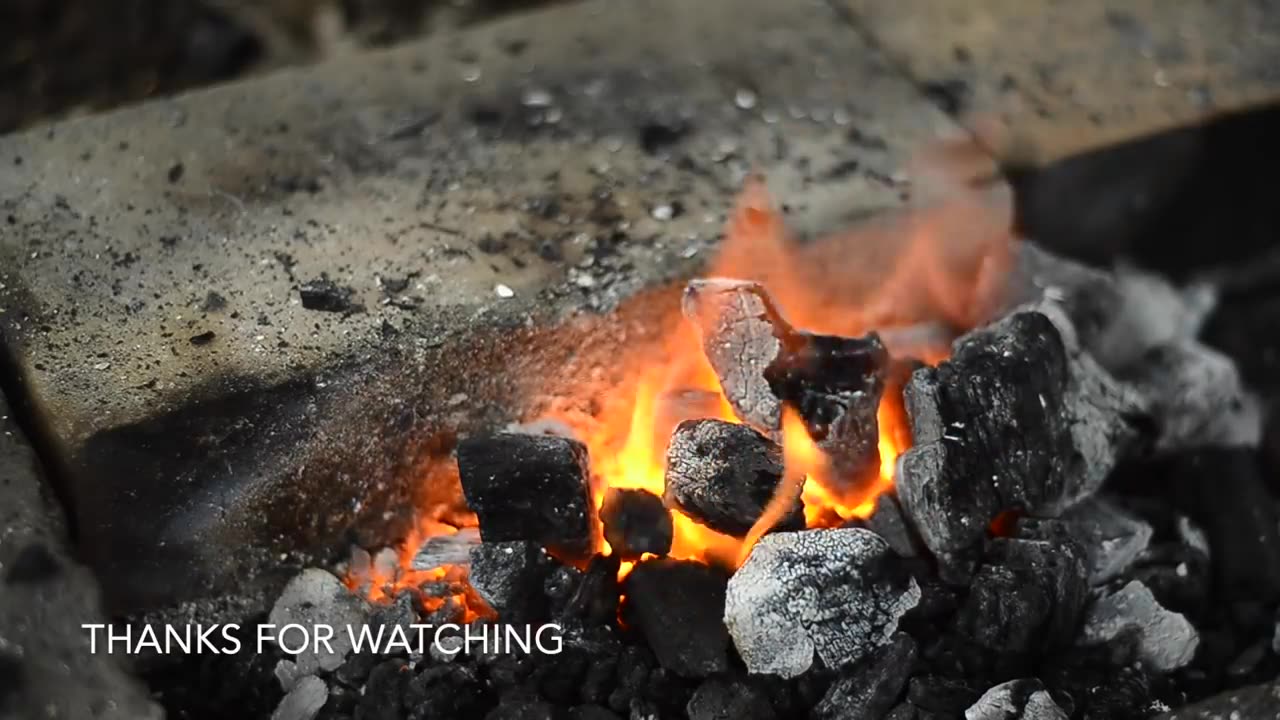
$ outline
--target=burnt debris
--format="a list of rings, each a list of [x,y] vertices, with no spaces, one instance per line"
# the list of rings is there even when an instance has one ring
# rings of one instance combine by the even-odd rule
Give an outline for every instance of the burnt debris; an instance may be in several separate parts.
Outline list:
[[[623,589],[626,596],[625,617],[643,634],[662,667],[682,677],[700,678],[729,670],[730,638],[723,622],[727,577],[720,571],[699,563],[666,559],[653,559],[639,563],[627,576]]]
[[[780,432],[782,405],[789,405],[797,411],[811,437],[828,456],[834,469],[828,480],[836,485],[829,489],[841,496],[854,493],[879,472],[877,413],[889,365],[888,353],[875,333],[859,338],[816,335],[796,330],[788,323],[761,284],[727,279],[695,280],[686,287],[682,303],[683,315],[697,325],[704,353],[718,376],[727,401],[740,419],[771,435]]]
[[[827,668],[837,669],[862,659],[889,642],[900,618],[920,601],[921,589],[902,561],[882,538],[864,529],[850,528],[776,533],[763,537],[729,582],[724,609],[724,619],[739,654],[751,672],[793,677],[809,670],[817,656]]]
[[[470,551],[469,582],[480,597],[503,620],[509,622],[528,622],[541,615],[545,608],[544,586],[552,568],[548,558],[540,545],[529,541],[510,541],[506,542],[487,542],[474,546]]]
[[[843,670],[810,715],[815,720],[879,720],[889,713],[907,682],[917,655],[916,642],[906,633],[896,633],[889,644],[881,648],[868,658]]]
[[[303,309],[327,312],[349,313],[358,310],[359,306],[352,300],[355,293],[353,288],[339,285],[327,277],[323,277],[305,283],[298,289]]]
[[[613,488],[606,492],[600,512],[604,535],[613,553],[625,560],[634,560],[647,553],[659,556],[666,555],[670,550],[673,537],[673,522],[669,511],[663,503],[663,499],[645,490]]]
[[[749,426],[713,419],[683,421],[673,433],[668,448],[665,476],[664,499],[667,504],[717,531],[738,537],[746,535],[775,494],[784,474],[783,454],[779,445]],[[803,529],[805,523],[803,502],[797,497],[789,512],[781,518],[775,528],[785,530]]]
[[[464,439],[457,448],[458,465],[462,488],[468,505],[477,515],[481,537],[488,542],[528,540],[578,556],[587,556],[593,550],[595,510],[591,497],[588,453],[584,444],[572,439],[546,435],[500,434]]]

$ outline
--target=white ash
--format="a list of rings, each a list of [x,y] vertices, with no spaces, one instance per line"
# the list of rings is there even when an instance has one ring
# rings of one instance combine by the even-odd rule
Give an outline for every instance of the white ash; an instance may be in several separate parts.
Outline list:
[[[1051,696],[1039,681],[1024,679],[1009,681],[992,687],[965,711],[965,720],[1067,720],[1068,714],[1055,703]]]
[[[920,601],[921,589],[884,539],[866,529],[848,528],[773,533],[762,538],[728,584],[723,620],[749,672],[794,677],[811,668],[816,654],[828,668],[837,668],[862,659],[889,642],[900,618]]]
[[[1085,500],[1062,515],[1060,520],[1070,528],[1074,536],[1080,539],[1089,562],[1089,582],[1093,585],[1101,585],[1119,576],[1129,569],[1149,546],[1153,535],[1153,529],[1147,522],[1102,497],[1093,497]]]
[[[1093,645],[1112,642],[1123,635],[1133,634],[1136,638],[1138,658],[1145,664],[1160,672],[1168,672],[1181,668],[1191,662],[1199,645],[1198,632],[1182,614],[1170,611],[1161,606],[1144,584],[1136,580],[1130,582],[1118,591],[1097,600],[1087,612],[1080,640],[1081,645]]]
[[[281,701],[271,716],[271,720],[313,720],[319,713],[328,698],[328,689],[324,681],[314,676],[307,676],[298,681],[294,687]]]
[[[470,565],[470,549],[481,542],[478,528],[462,528],[452,535],[439,535],[428,538],[417,551],[410,563],[412,570],[427,570],[446,565]]]
[[[319,624],[334,627],[333,637],[327,648],[324,643],[311,643],[308,648],[294,658],[299,676],[313,675],[319,671],[331,671],[339,667],[351,649],[351,635],[346,629],[348,625],[357,627],[365,622],[369,615],[369,606],[363,599],[353,594],[337,577],[325,570],[310,567],[293,578],[286,586],[269,614],[269,621],[278,628],[288,624],[298,624],[311,629]]]
[[[1193,339],[1184,339],[1152,349],[1121,377],[1140,392],[1153,413],[1160,427],[1157,449],[1173,449],[1206,445],[1237,446],[1257,446],[1261,437],[1261,413],[1257,401],[1246,393],[1234,361],[1225,355]]]

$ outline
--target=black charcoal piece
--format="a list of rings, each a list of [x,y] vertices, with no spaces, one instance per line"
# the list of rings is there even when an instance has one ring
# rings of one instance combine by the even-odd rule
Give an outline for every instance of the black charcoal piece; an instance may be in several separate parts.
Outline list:
[[[310,281],[301,286],[300,291],[301,304],[304,309],[328,312],[348,312],[357,309],[351,298],[355,292],[352,288],[338,285],[328,278],[323,278]]]
[[[776,716],[775,712],[764,693],[752,685],[740,679],[715,677],[704,681],[693,694],[686,707],[689,720],[774,720]]]
[[[935,367],[915,371],[903,394],[912,429],[913,447],[903,454],[897,488],[905,512],[917,527],[926,545],[943,559],[980,541],[996,514],[1010,510],[1056,514],[1096,491],[1119,459],[1139,437],[1140,414],[1138,400],[1077,348],[1073,329],[1060,310],[1047,303],[1037,309],[1017,312],[993,325],[969,333],[956,341],[951,358]]]
[[[783,403],[796,409],[810,436],[829,458],[832,467],[831,490],[839,495],[855,495],[878,475],[880,470],[878,412],[889,364],[889,355],[875,332],[860,339],[793,333],[784,337],[782,353],[765,369],[765,376],[773,392]]]
[[[1068,529],[1071,535],[1078,539],[1088,561],[1090,584],[1101,585],[1124,574],[1150,546],[1153,530],[1150,524],[1105,498],[1095,497],[1086,500],[1068,510],[1059,519]],[[1038,520],[1025,518],[1019,521],[1020,529],[1034,537],[1038,534]]]
[[[1181,614],[1169,611],[1159,604],[1146,586],[1137,581],[1132,581],[1114,593],[1101,597],[1089,607],[1081,632],[1080,641],[1084,646],[1112,642],[1123,635],[1136,638],[1138,658],[1147,666],[1161,672],[1169,672],[1185,666],[1191,662],[1199,645],[1199,635],[1194,626]]]
[[[992,687],[965,711],[965,720],[1068,720],[1068,715],[1055,702],[1039,680],[1025,679],[1009,681]]]
[[[609,625],[616,622],[619,604],[619,590],[618,575],[621,559],[615,555],[596,555],[590,560],[586,571],[579,575],[559,616],[563,620],[586,626]]]
[[[1010,655],[1024,654],[1036,650],[1065,647],[1073,641],[1087,596],[1087,573],[1083,551],[1057,531],[1050,540],[1032,540],[1020,538],[996,538],[990,542],[972,583],[969,595],[959,613],[957,623],[962,633],[982,648]]]
[[[738,537],[745,536],[773,497],[784,474],[782,450],[776,443],[749,426],[713,419],[698,419],[683,421],[673,433],[668,447],[665,477],[664,501],[697,521],[720,532]],[[797,497],[791,511],[778,522],[774,529],[799,529],[805,526],[803,502]]]
[[[333,574],[321,569],[311,568],[302,571],[287,584],[276,601],[269,615],[269,622],[279,628],[289,624],[297,624],[308,628],[325,625],[335,628],[334,636],[330,644],[312,643],[295,657],[298,677],[316,674],[320,671],[332,671],[338,668],[352,648],[351,635],[344,630],[349,625],[357,628],[364,624],[371,610],[366,602],[354,594]]]
[[[497,613],[500,619],[509,622],[529,622],[539,618],[546,609],[546,598],[543,589],[552,567],[539,544],[527,541],[485,542],[471,548],[469,578],[471,585],[479,596]]]
[[[979,694],[961,681],[934,675],[911,678],[907,688],[907,699],[914,705],[924,710],[948,716],[958,717],[979,699]]]
[[[410,681],[406,691],[405,702],[410,709],[409,720],[433,720],[437,718],[451,718],[474,717],[485,704],[485,688],[475,668],[465,664],[456,663],[427,667]]]
[[[1211,563],[1219,591],[1230,597],[1268,601],[1280,598],[1280,517],[1262,474],[1258,451],[1248,448],[1206,448],[1172,455],[1151,473],[1151,481],[1144,490],[1153,494],[1172,492],[1175,503],[1203,529],[1210,547]]]
[[[594,506],[591,499],[588,450],[581,442],[567,438],[544,435],[499,434],[465,439],[458,445],[457,454],[461,484],[468,505],[477,515],[481,537],[488,542],[523,540],[537,542],[576,556],[590,555],[593,543]]]
[[[886,492],[877,497],[874,509],[871,514],[863,523],[865,527],[884,538],[894,552],[903,557],[914,557],[922,553],[920,541],[913,528],[906,519],[896,495],[891,492]]]
[[[384,662],[373,668],[365,685],[354,715],[362,720],[398,720],[404,715],[406,693],[413,675],[412,669],[404,659],[395,658]]]
[[[644,552],[660,556],[669,553],[673,536],[673,524],[670,513],[660,497],[643,489],[624,489],[612,488],[606,492],[600,512],[604,535],[613,553],[625,560],[638,559]]]
[[[836,493],[854,492],[879,472],[877,413],[890,358],[875,333],[859,339],[809,334],[791,328],[763,287],[757,283],[724,279],[693,280],[686,288],[682,305],[684,315],[698,327],[706,357],[717,374],[726,398],[740,419],[768,433],[779,432],[783,403],[795,407],[817,445],[830,457],[834,470],[830,477]]]
[[[729,638],[722,617],[725,606],[726,576],[720,571],[700,563],[662,558],[642,561],[626,577],[623,589],[626,599],[624,613],[629,623],[643,634],[661,666],[683,678],[700,678],[728,670]]]
[[[555,706],[524,691],[514,691],[504,696],[496,707],[484,716],[484,720],[553,720],[556,716],[556,710]]]
[[[470,551],[481,542],[478,530],[474,528],[463,528],[452,534],[436,535],[426,539],[415,554],[411,561],[411,568],[415,570],[428,570],[447,565],[464,565],[470,562]]]
[[[723,617],[740,655],[751,672],[795,677],[813,665],[815,654],[828,668],[837,669],[866,657],[878,648],[889,643],[900,618],[920,601],[921,591],[902,559],[892,552],[884,539],[865,529],[847,528],[776,533],[763,537],[729,581]]]
[[[312,720],[316,717],[328,698],[328,689],[324,681],[314,676],[307,676],[297,681],[272,714],[270,720]]]
[[[899,632],[894,635],[889,645],[881,648],[861,662],[845,668],[809,716],[814,720],[880,720],[888,714],[901,694],[916,657],[916,644],[907,634]]]

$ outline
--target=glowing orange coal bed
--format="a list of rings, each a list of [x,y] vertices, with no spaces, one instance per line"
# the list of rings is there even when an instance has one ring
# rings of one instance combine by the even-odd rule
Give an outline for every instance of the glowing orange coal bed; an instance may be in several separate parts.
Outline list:
[[[565,415],[549,418],[568,426],[590,449],[595,503],[599,506],[608,488],[639,488],[663,495],[666,446],[674,427],[687,418],[711,417],[738,423],[703,352],[697,328],[683,321],[668,331],[660,361],[628,370],[628,377],[593,418]],[[911,442],[898,387],[888,386],[878,412],[880,475],[841,502],[825,490],[829,464],[794,411],[784,408],[782,436],[786,472],[776,497],[747,537],[741,540],[715,531],[673,509],[674,536],[670,556],[737,568],[745,559],[751,547],[785,511],[797,491],[802,494],[809,528],[830,527],[870,513],[877,496],[892,487],[897,457]],[[788,237],[780,216],[774,209],[760,180],[750,180],[728,223],[725,240],[709,276],[749,279],[763,283],[788,320],[798,329],[853,337],[902,319],[869,309],[865,301],[833,300],[830,292],[798,275],[797,245]],[[936,255],[934,242],[921,242],[910,238],[898,250],[893,270],[876,291],[877,304],[888,307],[907,299],[891,294],[904,285],[893,276],[912,276],[910,322],[941,319],[951,327],[963,325],[967,298],[957,298],[955,288],[956,273],[948,267],[940,273],[929,263],[913,262],[923,255]],[[475,525],[475,516],[463,507],[455,467],[434,468],[427,479],[443,497],[422,512],[417,532],[400,549],[401,568],[406,569],[423,539]],[[447,566],[428,571],[400,571],[371,578],[348,578],[352,588],[372,582],[371,598],[380,600],[402,587],[414,588],[429,580],[457,581],[458,594],[452,600],[467,605],[469,618],[486,611],[465,583],[465,568]],[[971,220],[946,211],[923,223],[919,214],[895,231],[919,235],[939,232],[938,223],[963,222],[972,231]],[[979,264],[958,273],[965,293],[971,290],[1002,256],[987,249],[969,255],[983,257]],[[946,341],[923,348],[923,360],[934,363],[945,357]],[[423,598],[429,611],[449,599]],[[625,575],[634,564],[627,561],[619,571]],[[598,541],[606,553],[609,546],[601,536]]]

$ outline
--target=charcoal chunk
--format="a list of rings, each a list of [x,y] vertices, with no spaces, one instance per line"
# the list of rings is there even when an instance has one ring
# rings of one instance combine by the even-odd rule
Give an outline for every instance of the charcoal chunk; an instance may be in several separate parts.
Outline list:
[[[1199,633],[1184,616],[1167,610],[1159,604],[1146,586],[1137,581],[1132,581],[1116,592],[1098,599],[1089,609],[1081,633],[1081,643],[1087,645],[1111,642],[1124,635],[1136,637],[1138,658],[1150,667],[1163,672],[1175,670],[1191,662],[1199,645]]]
[[[914,557],[920,554],[922,550],[920,541],[914,530],[906,518],[895,493],[886,492],[877,497],[872,514],[864,520],[865,527],[884,538],[894,552],[903,557]]]
[[[686,287],[682,301],[682,312],[699,330],[705,355],[718,376],[726,400],[740,419],[770,433],[780,429],[782,403],[773,392],[763,374],[783,350],[782,338],[794,332],[763,287],[757,283],[719,278],[694,280]]]
[[[777,444],[749,426],[712,419],[698,419],[683,421],[673,433],[668,447],[664,494],[665,502],[699,522],[720,532],[738,537],[745,536],[773,497],[784,474],[782,450]],[[801,529],[805,524],[803,501],[797,498],[789,513],[780,520],[775,529]]]
[[[1032,310],[1018,311],[992,326],[973,331],[956,341],[950,360],[915,372],[903,393],[915,445],[903,454],[897,488],[906,514],[913,521],[927,546],[943,560],[977,543],[997,514],[1011,509],[1055,515],[1096,491],[1115,465],[1139,438],[1141,406],[1135,397],[1078,349],[1073,329],[1063,314],[1049,303]]]
[[[857,528],[846,528],[768,534],[757,543],[748,558],[729,581],[723,616],[737,649],[751,672],[794,677],[812,666],[815,654],[832,670],[866,657],[879,647],[888,644],[901,616],[919,603],[922,591],[901,559],[890,550],[887,542],[871,531]]]
[[[406,692],[412,677],[412,670],[403,659],[391,659],[375,667],[371,672],[356,709],[356,717],[362,720],[397,720],[402,717],[405,707]]]
[[[831,460],[834,471],[828,479],[837,494],[853,493],[879,472],[877,413],[889,362],[887,351],[874,333],[860,339],[818,335],[792,329],[761,284],[718,278],[692,281],[686,288],[682,303],[683,314],[698,327],[706,357],[718,376],[727,401],[741,420],[775,436],[780,429],[782,404],[794,406],[813,439]]]
[[[1034,649],[1064,647],[1072,642],[1087,596],[1087,573],[1083,551],[1073,543],[1056,537],[1050,540],[1031,540],[1019,538],[996,538],[990,542],[957,620],[961,632],[985,649],[1007,654],[1028,653]]]
[[[493,542],[524,540],[537,542],[575,556],[590,556],[593,546],[594,505],[591,499],[587,448],[581,443],[567,438],[545,435],[500,434],[469,438],[459,444],[457,454],[461,484],[468,506],[476,513],[482,540]]]
[[[908,682],[907,699],[914,705],[924,710],[950,716],[959,716],[979,699],[978,693],[960,681],[938,676],[922,676],[913,678]]]
[[[448,664],[428,667],[411,680],[406,691],[406,704],[410,709],[409,720],[431,720],[444,717],[474,717],[485,704],[484,686],[475,669],[465,664]]]
[[[965,711],[965,720],[1067,720],[1068,715],[1058,706],[1040,681],[1032,679],[1024,679],[1006,682],[991,688],[985,693],[969,708]]]
[[[506,622],[528,622],[540,617],[545,610],[546,600],[543,589],[551,567],[546,555],[538,544],[527,541],[485,542],[471,548],[469,580],[478,595]]]
[[[718,677],[706,680],[696,690],[686,706],[686,710],[689,720],[774,720],[776,715],[765,694],[755,687],[745,681]]]
[[[1149,547],[1153,534],[1153,527],[1145,521],[1104,498],[1093,497],[1075,506],[1061,516],[1060,521],[1067,526],[1072,536],[1078,538],[1087,558],[1090,584],[1101,585],[1124,574]],[[1021,520],[1019,525],[1034,535],[1037,521],[1029,518]]]
[[[351,312],[359,307],[353,302],[354,289],[346,286],[339,286],[327,277],[313,280],[302,285],[299,291],[303,309],[327,312]]]
[[[646,490],[613,488],[606,493],[600,512],[605,537],[613,553],[625,560],[638,559],[644,552],[660,556],[669,553],[673,536],[673,524],[671,516],[662,499]]]
[[[879,720],[887,715],[902,692],[916,657],[916,644],[906,633],[896,633],[890,644],[879,649],[864,661],[844,669],[811,714],[813,720]]]
[[[661,666],[682,677],[699,678],[728,670],[729,635],[722,620],[727,578],[719,571],[700,563],[662,558],[643,561],[635,566],[624,582],[626,601],[624,611],[629,623],[643,634]]]
[[[1256,446],[1262,437],[1262,413],[1246,396],[1237,368],[1231,358],[1191,338],[1153,348],[1121,375],[1122,379],[1134,386],[1150,405],[1159,429],[1157,449],[1176,450],[1207,445]]]
[[[362,599],[355,595],[333,574],[317,568],[303,570],[287,584],[269,614],[269,622],[279,628],[289,624],[297,624],[308,628],[326,624],[334,629],[334,636],[328,645],[312,643],[295,658],[297,677],[312,675],[320,671],[331,671],[338,668],[352,648],[351,635],[346,630],[348,625],[358,628],[368,617],[371,608]]]
[[[809,434],[828,457],[832,465],[831,490],[840,496],[852,496],[878,475],[880,470],[878,412],[889,364],[889,356],[878,336],[874,332],[861,339],[793,333],[784,337],[782,353],[765,369],[765,376],[775,396],[797,410]]]
[[[415,570],[428,570],[447,565],[464,565],[470,562],[470,555],[473,548],[481,542],[478,530],[474,528],[463,528],[452,534],[435,535],[426,539],[415,554],[411,561],[411,568]]]
[[[308,676],[299,680],[283,699],[272,714],[271,720],[312,720],[316,717],[328,698],[328,689],[324,681],[314,676]]]
[[[1176,710],[1156,716],[1153,720],[1221,720],[1226,717],[1235,720],[1270,720],[1275,717],[1277,704],[1280,703],[1280,679],[1265,683],[1229,690]]]
[[[616,555],[595,555],[589,563],[586,571],[577,577],[560,617],[565,620],[587,626],[610,625],[616,621],[619,604],[619,584],[617,578],[620,566],[620,558]]]

